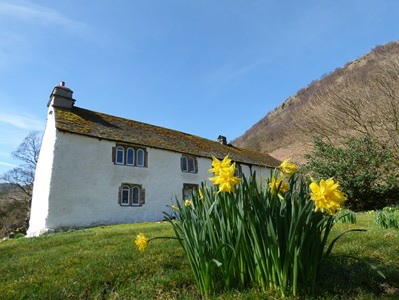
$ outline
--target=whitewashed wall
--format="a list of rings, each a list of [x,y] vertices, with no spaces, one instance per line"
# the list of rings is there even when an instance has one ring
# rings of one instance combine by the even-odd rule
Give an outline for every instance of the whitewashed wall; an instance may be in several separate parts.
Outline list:
[[[173,204],[176,196],[182,198],[183,183],[200,185],[201,181],[205,181],[213,174],[207,173],[211,166],[211,160],[207,158],[198,158],[198,174],[181,172],[180,165],[181,153],[146,147],[148,155],[148,167],[134,167],[114,164],[112,160],[112,148],[116,146],[114,142],[57,131],[51,114],[48,121],[36,173],[36,177],[33,194],[31,218],[28,235],[32,236],[40,234],[53,229],[90,226],[104,224],[129,223],[148,221],[159,221],[163,219],[163,212],[167,209],[166,205]],[[145,204],[141,206],[121,206],[118,202],[119,187],[123,183],[141,184],[145,191]],[[252,171],[256,171],[259,176],[268,176],[270,171],[264,168],[252,167]],[[248,176],[251,170],[248,166],[242,164],[242,172]]]
[[[37,163],[35,174],[35,178],[33,190],[29,227],[27,234],[30,235],[37,235],[46,232],[46,221],[49,210],[49,197],[51,184],[54,155],[54,151],[56,140],[56,131],[53,110],[49,108],[46,126],[44,133],[39,159]]]

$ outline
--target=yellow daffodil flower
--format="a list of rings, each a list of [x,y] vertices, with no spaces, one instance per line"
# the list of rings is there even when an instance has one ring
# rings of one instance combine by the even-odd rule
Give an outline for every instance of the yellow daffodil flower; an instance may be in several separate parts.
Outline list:
[[[345,194],[339,190],[339,184],[335,182],[332,178],[326,180],[322,179],[319,184],[313,181],[310,185],[311,194],[311,198],[315,203],[316,211],[320,210],[321,211],[331,215],[335,214],[337,210],[341,209],[341,206],[346,199]]]
[[[227,156],[221,161],[216,158],[217,157],[212,156],[212,168],[207,171],[210,173],[214,173],[215,175],[219,173],[222,169],[230,167],[231,163],[231,159]]]
[[[282,172],[285,176],[289,177],[294,174],[297,170],[297,165],[293,163],[290,163],[291,158],[288,158],[281,163],[279,167]]]
[[[139,233],[136,237],[135,242],[136,246],[140,252],[145,252],[146,249],[148,245],[149,240],[143,233]]]
[[[277,192],[277,196],[282,200],[284,200],[284,198],[283,194],[290,190],[289,185],[282,177],[277,178],[274,176],[273,176],[270,181],[269,184],[269,188],[272,194],[276,194]]]
[[[192,206],[192,201],[188,199],[186,199],[184,203],[185,206],[188,207]]]
[[[240,178],[234,176],[235,172],[235,163],[231,163],[231,158],[230,160],[227,155],[221,162],[216,157],[212,157],[213,159],[212,164],[213,168],[210,169],[209,172],[214,172],[215,176],[208,179],[215,185],[219,186],[218,192],[234,192],[235,186],[241,182]]]

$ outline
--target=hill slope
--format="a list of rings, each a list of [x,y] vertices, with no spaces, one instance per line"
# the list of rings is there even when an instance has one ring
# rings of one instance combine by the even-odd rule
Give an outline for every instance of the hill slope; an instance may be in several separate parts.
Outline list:
[[[298,163],[303,161],[303,155],[311,149],[313,136],[327,137],[334,140],[338,140],[349,135],[366,133],[378,138],[382,142],[394,147],[399,145],[398,135],[399,129],[399,42],[393,42],[377,47],[367,54],[326,75],[297,92],[294,96],[288,98],[279,106],[254,125],[243,135],[232,142],[234,145],[268,153],[281,160],[291,156]]]

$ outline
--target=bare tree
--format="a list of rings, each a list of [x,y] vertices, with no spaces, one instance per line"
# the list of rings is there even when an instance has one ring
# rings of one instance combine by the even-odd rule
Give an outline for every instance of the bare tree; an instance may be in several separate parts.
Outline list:
[[[17,150],[12,153],[12,155],[14,158],[23,162],[22,164],[0,176],[0,181],[10,184],[14,187],[18,188],[25,194],[29,197],[32,197],[32,192],[34,179],[34,175],[39,154],[40,150],[41,143],[41,139],[38,131],[32,131],[25,137],[22,143],[18,146]]]
[[[14,225],[9,229],[14,231],[13,227],[17,227],[20,231],[25,232],[28,226],[35,171],[41,144],[41,138],[38,131],[31,131],[24,139],[17,149],[17,150],[12,153],[12,156],[22,162],[19,166],[7,172],[0,176],[0,182],[4,183],[7,187],[0,190],[0,198],[3,199],[5,209],[0,213],[1,223],[7,222],[0,227],[4,227],[8,224],[13,223]],[[14,215],[25,215],[25,220],[15,220]],[[14,222],[22,224],[17,226],[15,226]],[[19,213],[15,213],[16,209]]]

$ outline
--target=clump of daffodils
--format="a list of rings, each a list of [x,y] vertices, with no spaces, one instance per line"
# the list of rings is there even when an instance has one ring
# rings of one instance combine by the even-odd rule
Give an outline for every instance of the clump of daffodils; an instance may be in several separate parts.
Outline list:
[[[229,159],[228,155],[221,161],[216,158],[217,157],[212,157],[212,167],[209,171],[210,173],[214,173],[214,177],[208,179],[215,185],[219,186],[218,192],[235,192],[235,186],[241,182],[241,178],[236,177],[234,176],[235,172],[235,163],[232,163],[230,157]]]
[[[220,160],[212,156],[212,167],[208,170],[215,175],[209,179],[214,185],[208,188],[204,183],[197,191],[193,192],[190,199],[176,199],[176,205],[172,205],[170,212],[164,212],[166,220],[171,224],[176,235],[173,239],[177,239],[186,253],[200,293],[206,298],[214,294],[216,288],[222,285],[229,289],[252,286],[260,287],[264,290],[271,288],[280,290],[282,296],[291,294],[295,296],[314,289],[320,265],[330,253],[337,238],[327,245],[328,237],[335,222],[335,213],[341,209],[346,197],[339,188],[339,184],[331,178],[317,182],[312,179],[310,185],[297,172],[297,165],[286,159],[274,170],[266,186],[253,174],[247,179],[244,174],[242,179],[235,176],[235,163],[227,156]],[[139,251],[144,252],[147,248],[149,242],[156,239],[172,237],[158,237],[148,238],[141,233],[136,236],[135,243]],[[285,201],[276,201],[276,197]]]

